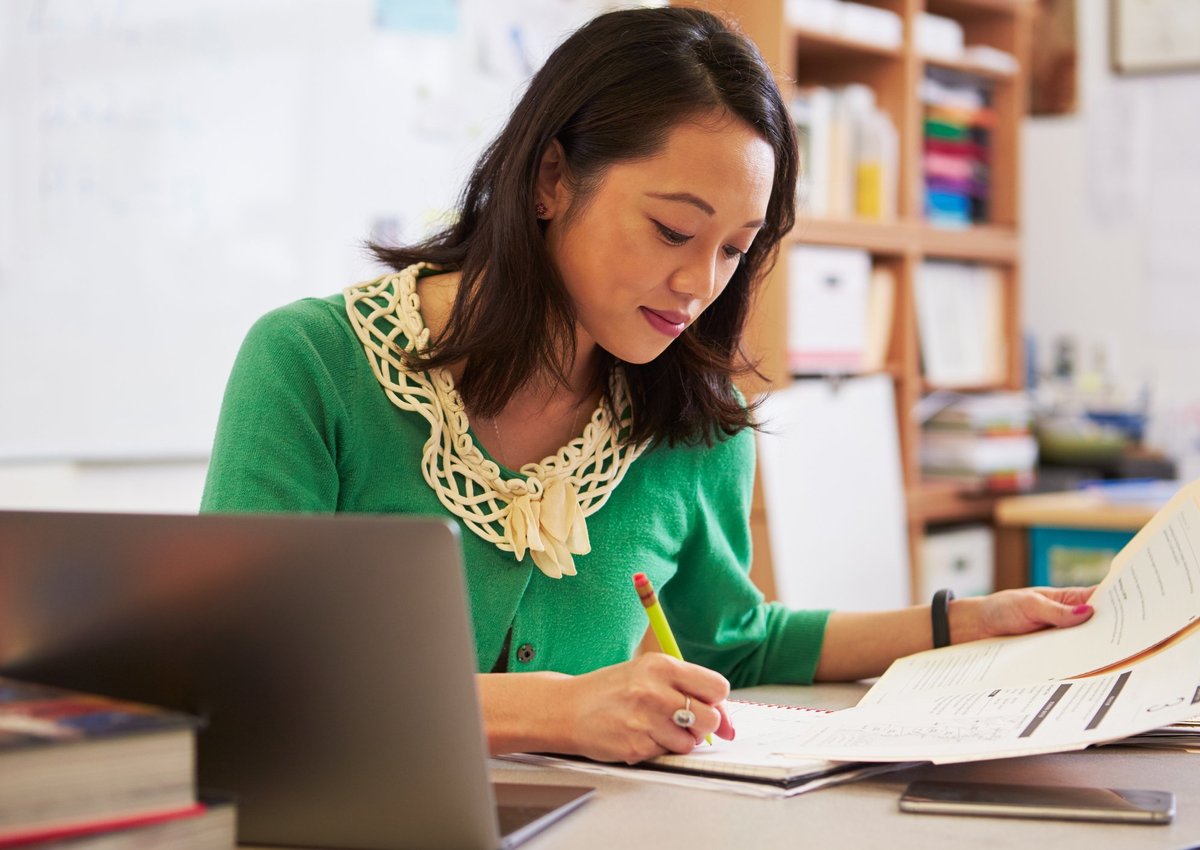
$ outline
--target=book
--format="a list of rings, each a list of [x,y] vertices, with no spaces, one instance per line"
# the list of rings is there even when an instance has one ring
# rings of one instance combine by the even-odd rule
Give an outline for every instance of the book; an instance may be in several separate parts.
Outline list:
[[[940,480],[951,481],[963,487],[992,492],[1009,492],[1027,489],[1033,484],[1038,453],[1037,442],[1031,434],[1015,434],[999,435],[943,432],[924,430],[921,436],[920,458],[923,476],[928,480]]]
[[[821,86],[799,87],[792,101],[791,111],[801,149],[801,161],[806,163],[797,184],[797,204],[810,217],[823,218],[829,215],[831,144],[831,132],[835,95],[831,89]]]
[[[919,92],[923,107],[924,149],[923,169],[926,219],[936,226],[958,227],[987,222],[990,212],[991,176],[990,152],[992,129],[995,123],[995,113],[991,106],[991,88],[981,81],[929,66]],[[930,32],[932,20],[918,26],[918,31]],[[942,45],[953,51],[953,45]]]
[[[862,361],[863,371],[883,371],[887,366],[891,343],[896,294],[896,276],[894,270],[887,266],[880,265],[872,267],[868,290],[866,337]]]
[[[897,215],[899,145],[896,126],[891,115],[877,105],[874,91],[866,85],[851,84],[834,89],[821,86],[804,86],[796,88],[790,108],[804,165],[797,187],[797,204],[807,218],[859,218],[871,220],[891,220]],[[803,238],[803,227],[796,232]]]
[[[63,829],[98,821],[182,812],[195,806],[195,720],[189,716],[149,706],[0,677],[0,841],[36,830]]]
[[[1037,441],[1030,432],[1031,406],[1028,399],[1018,393],[999,392],[974,395],[943,393],[952,399],[922,423],[920,454],[922,472],[926,479],[951,481],[961,487],[992,492],[1002,492],[1027,489],[1033,484],[1038,453]]]
[[[988,386],[1001,383],[1005,380],[1008,351],[1003,328],[1004,282],[999,270],[991,266],[938,260],[922,262],[917,268],[915,296],[923,374],[930,384],[943,388]]]
[[[1025,393],[1013,392],[997,392],[963,395],[946,391],[941,394],[936,412],[931,413],[922,424],[924,428],[931,431],[960,432],[996,435],[1029,433],[1033,422],[1032,401]]]
[[[34,830],[0,839],[0,849],[25,848],[29,850],[139,850],[152,847],[158,850],[230,850],[236,843],[236,809],[232,798],[224,795],[203,794],[200,801],[180,809],[154,814],[98,820],[70,827]]]

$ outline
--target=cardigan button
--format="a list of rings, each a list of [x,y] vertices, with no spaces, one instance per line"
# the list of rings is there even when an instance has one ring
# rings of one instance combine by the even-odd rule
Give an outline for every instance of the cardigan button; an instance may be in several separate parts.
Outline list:
[[[516,654],[519,661],[523,663],[527,663],[532,661],[536,654],[534,647],[530,643],[525,643],[519,647]]]

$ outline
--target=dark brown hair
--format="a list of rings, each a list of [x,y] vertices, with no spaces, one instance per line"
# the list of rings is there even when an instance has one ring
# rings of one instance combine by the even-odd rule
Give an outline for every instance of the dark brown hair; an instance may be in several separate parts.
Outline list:
[[[740,347],[755,285],[773,262],[781,239],[793,227],[798,160],[793,126],[770,71],[751,41],[708,12],[682,8],[642,8],[606,13],[592,20],[563,42],[534,76],[504,128],[477,163],[462,194],[457,221],[420,244],[405,247],[369,246],[379,259],[397,270],[423,260],[462,274],[449,324],[423,356],[411,358],[413,367],[427,369],[465,362],[457,387],[469,409],[492,416],[541,369],[564,381],[575,345],[575,310],[547,249],[534,208],[538,167],[549,143],[560,141],[574,192],[573,207],[584,205],[610,165],[656,155],[675,126],[709,112],[724,111],[752,127],[774,149],[774,182],[764,224],[723,293],[659,357],[646,364],[621,363],[603,351],[598,379],[612,405],[608,378],[615,367],[625,370],[634,415],[628,440],[664,439],[669,443],[710,443],[719,431],[730,434],[752,425],[749,413],[734,391],[733,377],[752,368]]]

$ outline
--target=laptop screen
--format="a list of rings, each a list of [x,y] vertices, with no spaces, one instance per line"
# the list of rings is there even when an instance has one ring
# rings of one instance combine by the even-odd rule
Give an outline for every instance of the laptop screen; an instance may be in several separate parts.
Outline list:
[[[467,613],[458,529],[439,519],[362,516],[164,516],[0,511],[0,672],[7,676],[145,702],[194,713],[206,724],[198,736],[198,784],[237,793],[240,843],[355,847],[497,847],[499,842],[474,681],[475,656]]]

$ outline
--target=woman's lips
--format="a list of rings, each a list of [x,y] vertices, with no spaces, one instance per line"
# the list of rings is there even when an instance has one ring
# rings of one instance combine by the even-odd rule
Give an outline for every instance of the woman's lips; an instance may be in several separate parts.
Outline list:
[[[677,337],[686,329],[689,317],[685,314],[674,311],[658,311],[644,307],[639,308],[649,324],[656,330],[673,338]]]

